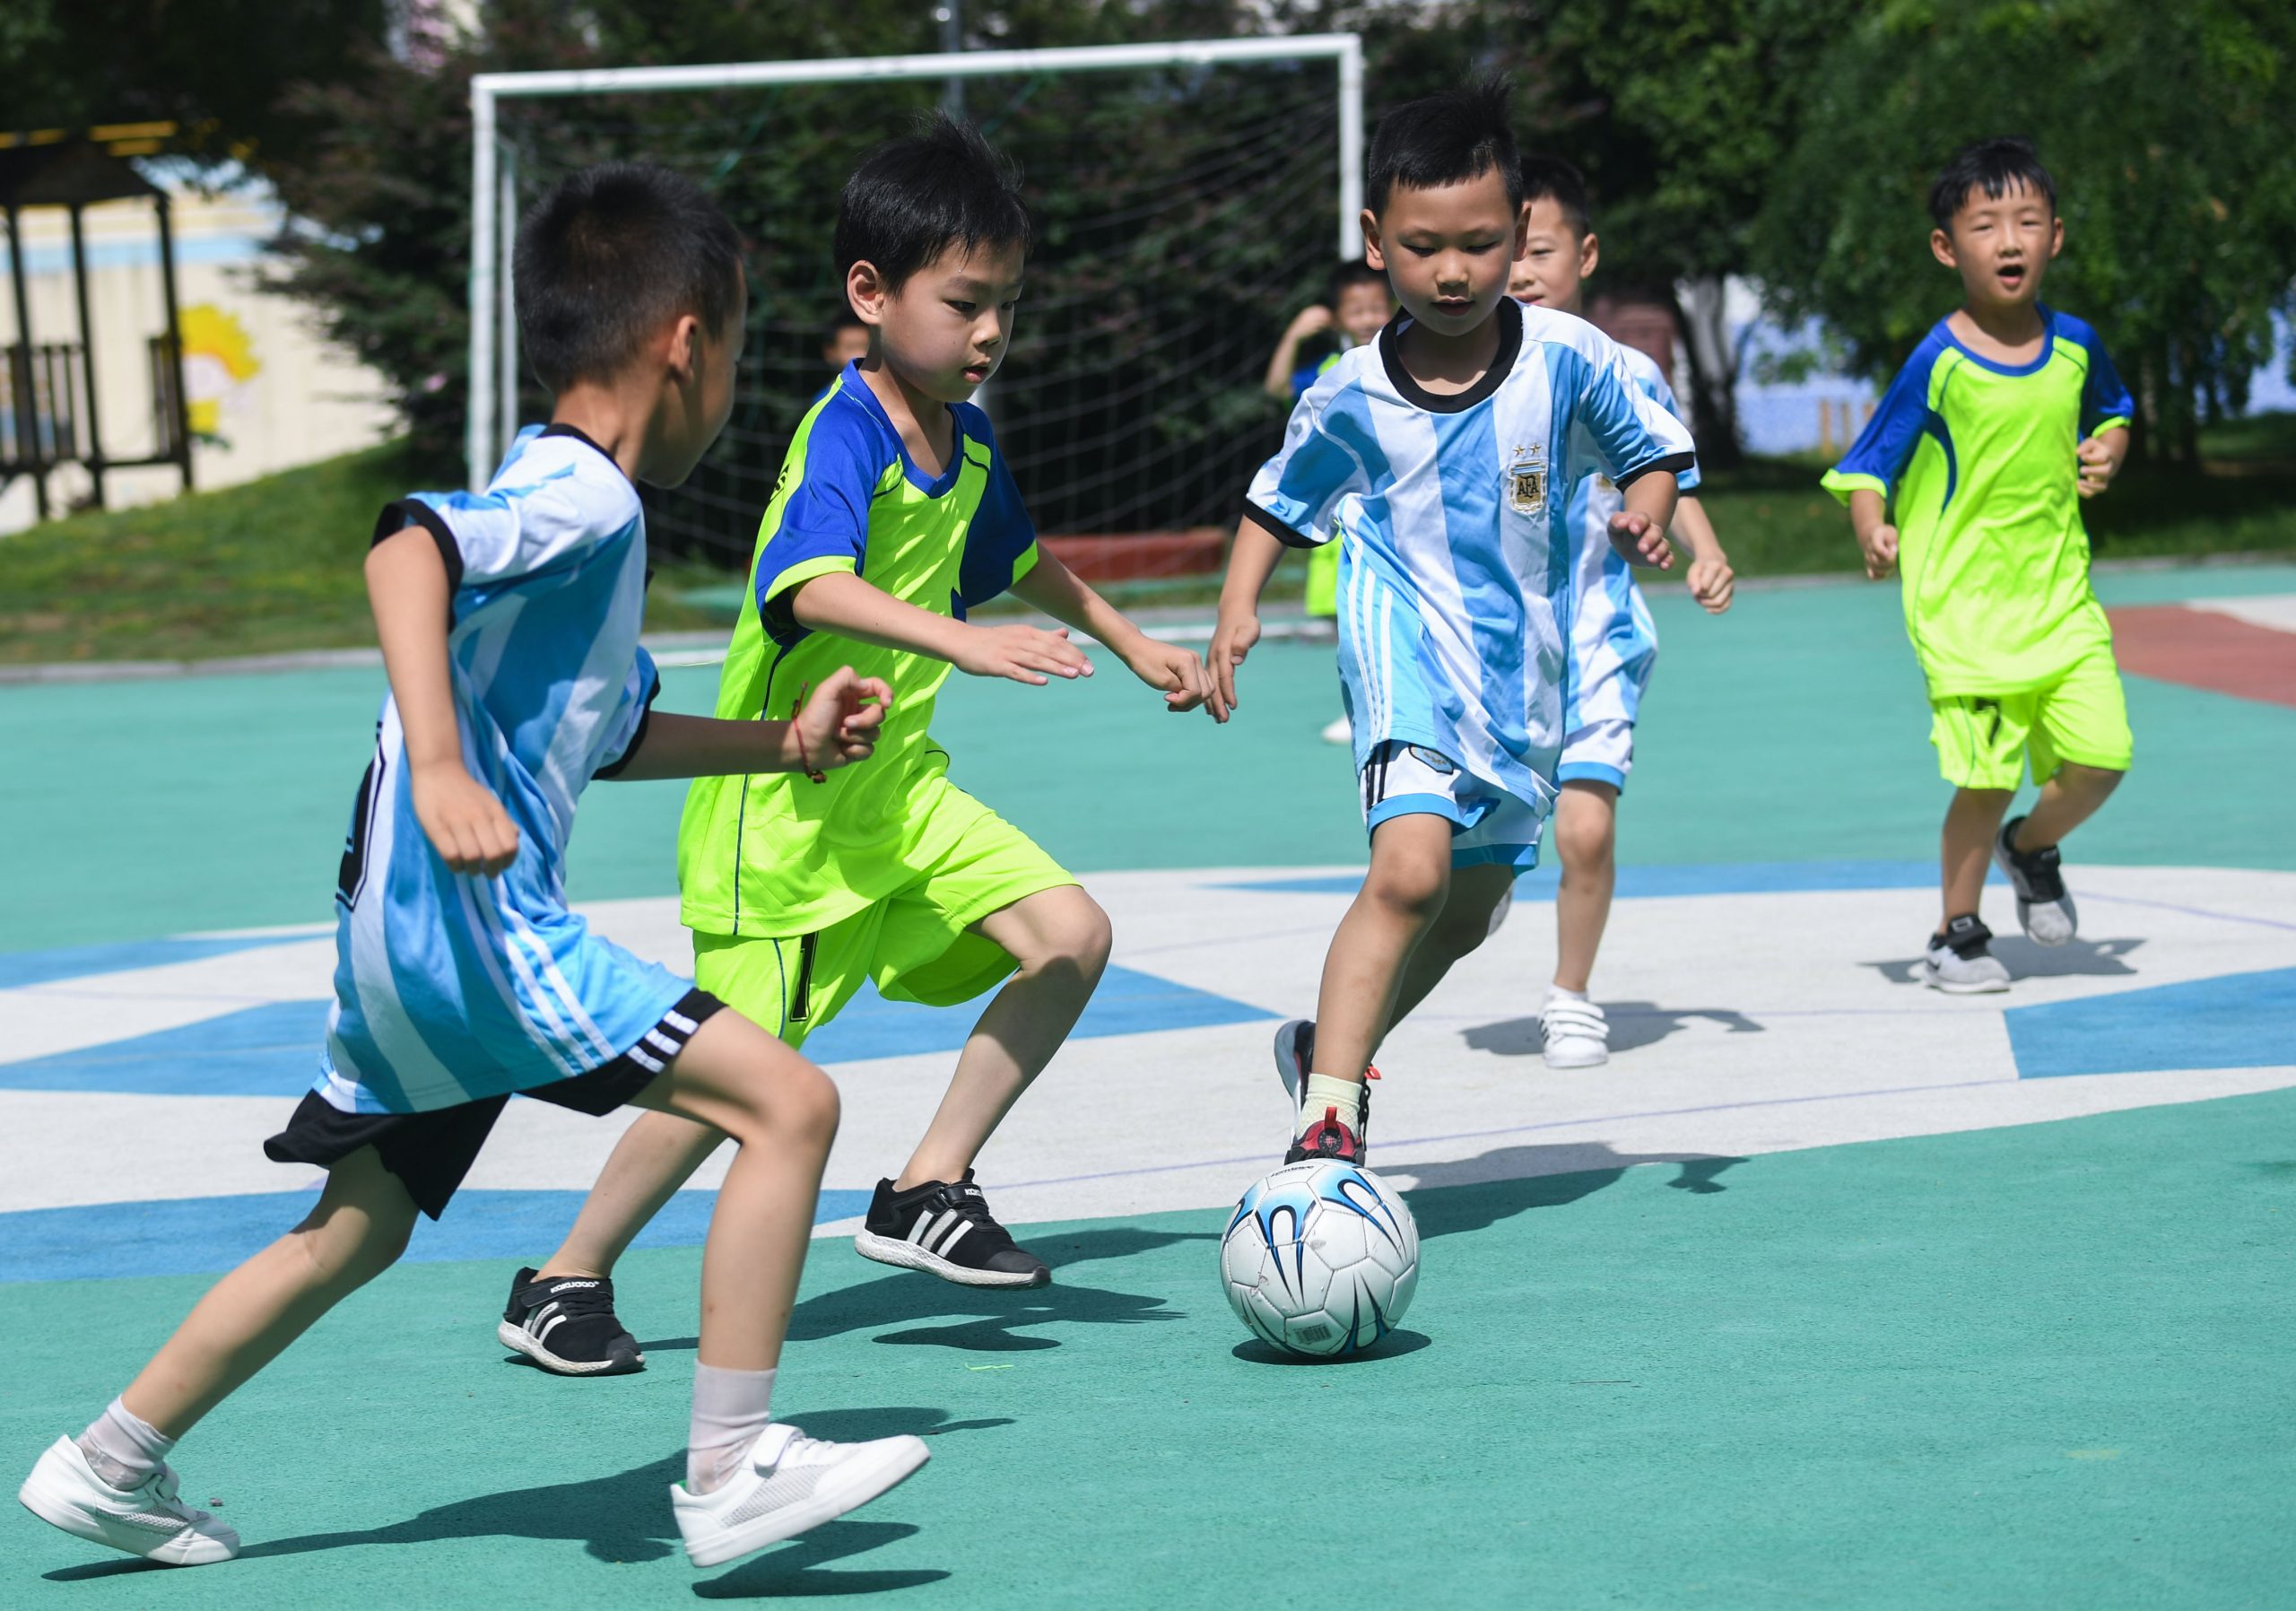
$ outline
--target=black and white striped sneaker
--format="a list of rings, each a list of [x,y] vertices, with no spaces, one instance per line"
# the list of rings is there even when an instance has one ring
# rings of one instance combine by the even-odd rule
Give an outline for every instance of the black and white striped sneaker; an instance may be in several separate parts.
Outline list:
[[[1050,1268],[1019,1246],[992,1215],[970,1169],[955,1183],[932,1181],[899,1192],[889,1179],[880,1180],[855,1249],[864,1257],[881,1263],[924,1271],[961,1284],[985,1287],[1037,1287],[1050,1283]]]
[[[532,1267],[518,1270],[498,1333],[500,1342],[552,1372],[576,1377],[635,1372],[646,1363],[635,1338],[624,1328],[613,1311],[612,1281],[606,1278],[568,1276],[539,1279]]]

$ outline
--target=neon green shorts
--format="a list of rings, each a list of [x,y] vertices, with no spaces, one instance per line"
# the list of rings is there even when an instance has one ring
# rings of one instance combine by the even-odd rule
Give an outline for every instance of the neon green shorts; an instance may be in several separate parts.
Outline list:
[[[1335,618],[1337,614],[1339,544],[1335,539],[1309,551],[1303,605],[1306,614],[1311,617]]]
[[[2122,772],[2132,765],[2133,741],[2121,681],[2109,646],[2099,646],[2051,684],[2037,689],[1995,695],[1970,695],[1932,699],[1932,737],[1944,780],[1966,788],[2014,790],[2021,783],[2028,758],[2033,782],[2046,783],[2065,762]]]
[[[868,980],[886,997],[938,1006],[963,1002],[996,987],[1018,967],[1011,954],[970,926],[1035,893],[1078,882],[1029,837],[963,791],[949,786],[934,806],[935,813],[963,813],[948,851],[911,883],[816,933],[781,936],[693,934],[696,984],[794,1047],[801,1047],[808,1033],[831,1021]]]

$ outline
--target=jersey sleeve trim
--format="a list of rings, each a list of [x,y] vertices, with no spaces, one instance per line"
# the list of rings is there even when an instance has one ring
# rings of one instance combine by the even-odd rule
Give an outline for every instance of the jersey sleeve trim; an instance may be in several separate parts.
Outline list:
[[[1821,479],[1822,487],[1847,505],[1853,492],[1860,490],[1869,491],[1886,500],[1890,492],[1889,485],[1878,476],[1858,472],[1848,472],[1836,468],[1827,471]]]
[[[625,771],[644,744],[648,729],[654,702],[660,692],[661,685],[658,672],[649,662],[648,685],[642,699],[639,718],[629,740],[618,756],[595,771],[594,779],[614,779]]]
[[[1322,543],[1306,533],[1299,530],[1248,498],[1244,501],[1242,518],[1267,532],[1284,546],[1309,551],[1323,546]]]
[[[2116,428],[2133,429],[2133,419],[2126,414],[2114,414],[2103,418],[2092,426],[2086,434],[2091,437],[2100,436],[2106,431]]]
[[[761,622],[775,643],[785,648],[807,635],[810,630],[796,621],[789,597],[801,584],[816,577],[835,572],[858,573],[857,562],[849,555],[830,554],[803,560],[784,569],[758,591]]]
[[[1696,459],[1694,452],[1677,452],[1653,459],[1631,469],[1624,471],[1614,479],[1614,484],[1622,490],[1645,475],[1655,473],[1667,473],[1678,478],[1684,475],[1695,475]]]
[[[1039,541],[1032,538],[1027,547],[1013,562],[1011,579],[1007,590],[1016,586],[1035,569],[1041,556],[1042,552]]]
[[[410,498],[387,503],[378,518],[370,546],[378,545],[411,526],[420,526],[430,536],[439,553],[446,568],[450,596],[460,588],[465,570],[464,557],[452,531],[441,515],[422,500]]]

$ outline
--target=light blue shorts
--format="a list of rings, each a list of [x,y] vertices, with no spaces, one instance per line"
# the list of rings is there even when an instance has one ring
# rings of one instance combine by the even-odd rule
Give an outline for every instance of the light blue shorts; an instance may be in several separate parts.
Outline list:
[[[1521,872],[1535,867],[1544,817],[1532,805],[1475,776],[1438,751],[1388,739],[1375,747],[1361,775],[1361,794],[1367,832],[1391,818],[1410,814],[1436,814],[1452,823],[1452,866],[1502,865]]]

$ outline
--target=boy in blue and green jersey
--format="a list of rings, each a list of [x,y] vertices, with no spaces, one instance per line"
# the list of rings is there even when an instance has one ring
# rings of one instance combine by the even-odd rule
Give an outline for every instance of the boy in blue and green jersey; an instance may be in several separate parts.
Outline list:
[[[1933,327],[1891,386],[1857,441],[1823,483],[1848,504],[1871,579],[1900,572],[1907,628],[1926,680],[1942,772],[1957,788],[1943,829],[1943,919],[1926,947],[1925,973],[1931,987],[1957,993],[2005,990],[2009,980],[1978,911],[1989,855],[2014,886],[2023,931],[2039,945],[2063,945],[2075,934],[2076,910],[2062,878],[2057,844],[2110,794],[2131,762],[2132,741],[2108,622],[2089,585],[2090,549],[2078,503],[2109,486],[2126,451],[2132,403],[2093,329],[2038,301],[2041,278],[2064,241],[2053,182],[2026,140],[1994,139],[1964,149],[1943,171],[1931,194],[1933,254],[1963,279],[1965,305]],[[2041,795],[2030,814],[2002,823],[2028,762]]]
[[[1210,682],[1194,652],[1150,640],[1041,546],[986,415],[968,400],[1003,359],[1030,240],[1027,211],[1004,165],[971,127],[941,118],[868,158],[841,196],[835,248],[851,305],[874,333],[869,355],[848,366],[802,422],[761,523],[750,590],[721,677],[718,713],[757,719],[791,709],[810,687],[846,665],[894,690],[865,788],[841,770],[784,788],[761,772],[690,791],[679,845],[683,919],[693,932],[698,978],[795,1046],[834,1016],[865,982],[891,998],[946,1006],[1002,986],[968,1040],[948,1093],[904,1169],[879,1184],[856,1248],[866,1257],[973,1286],[1040,1286],[1050,1271],[997,1224],[972,1178],[972,1162],[1005,1112],[1060,1047],[1098,983],[1111,942],[1107,915],[1045,850],[948,779],[949,757],[928,733],[935,692],[952,669],[1034,684],[1091,675],[1091,664],[1062,631],[969,623],[967,612],[1008,590],[1097,640],[1180,711],[1205,703]],[[544,1276],[605,1276],[623,1247],[723,1139],[705,1128],[669,1117],[630,1128]],[[619,1325],[587,1358],[540,1363],[570,1374],[637,1368],[641,1357]]]

